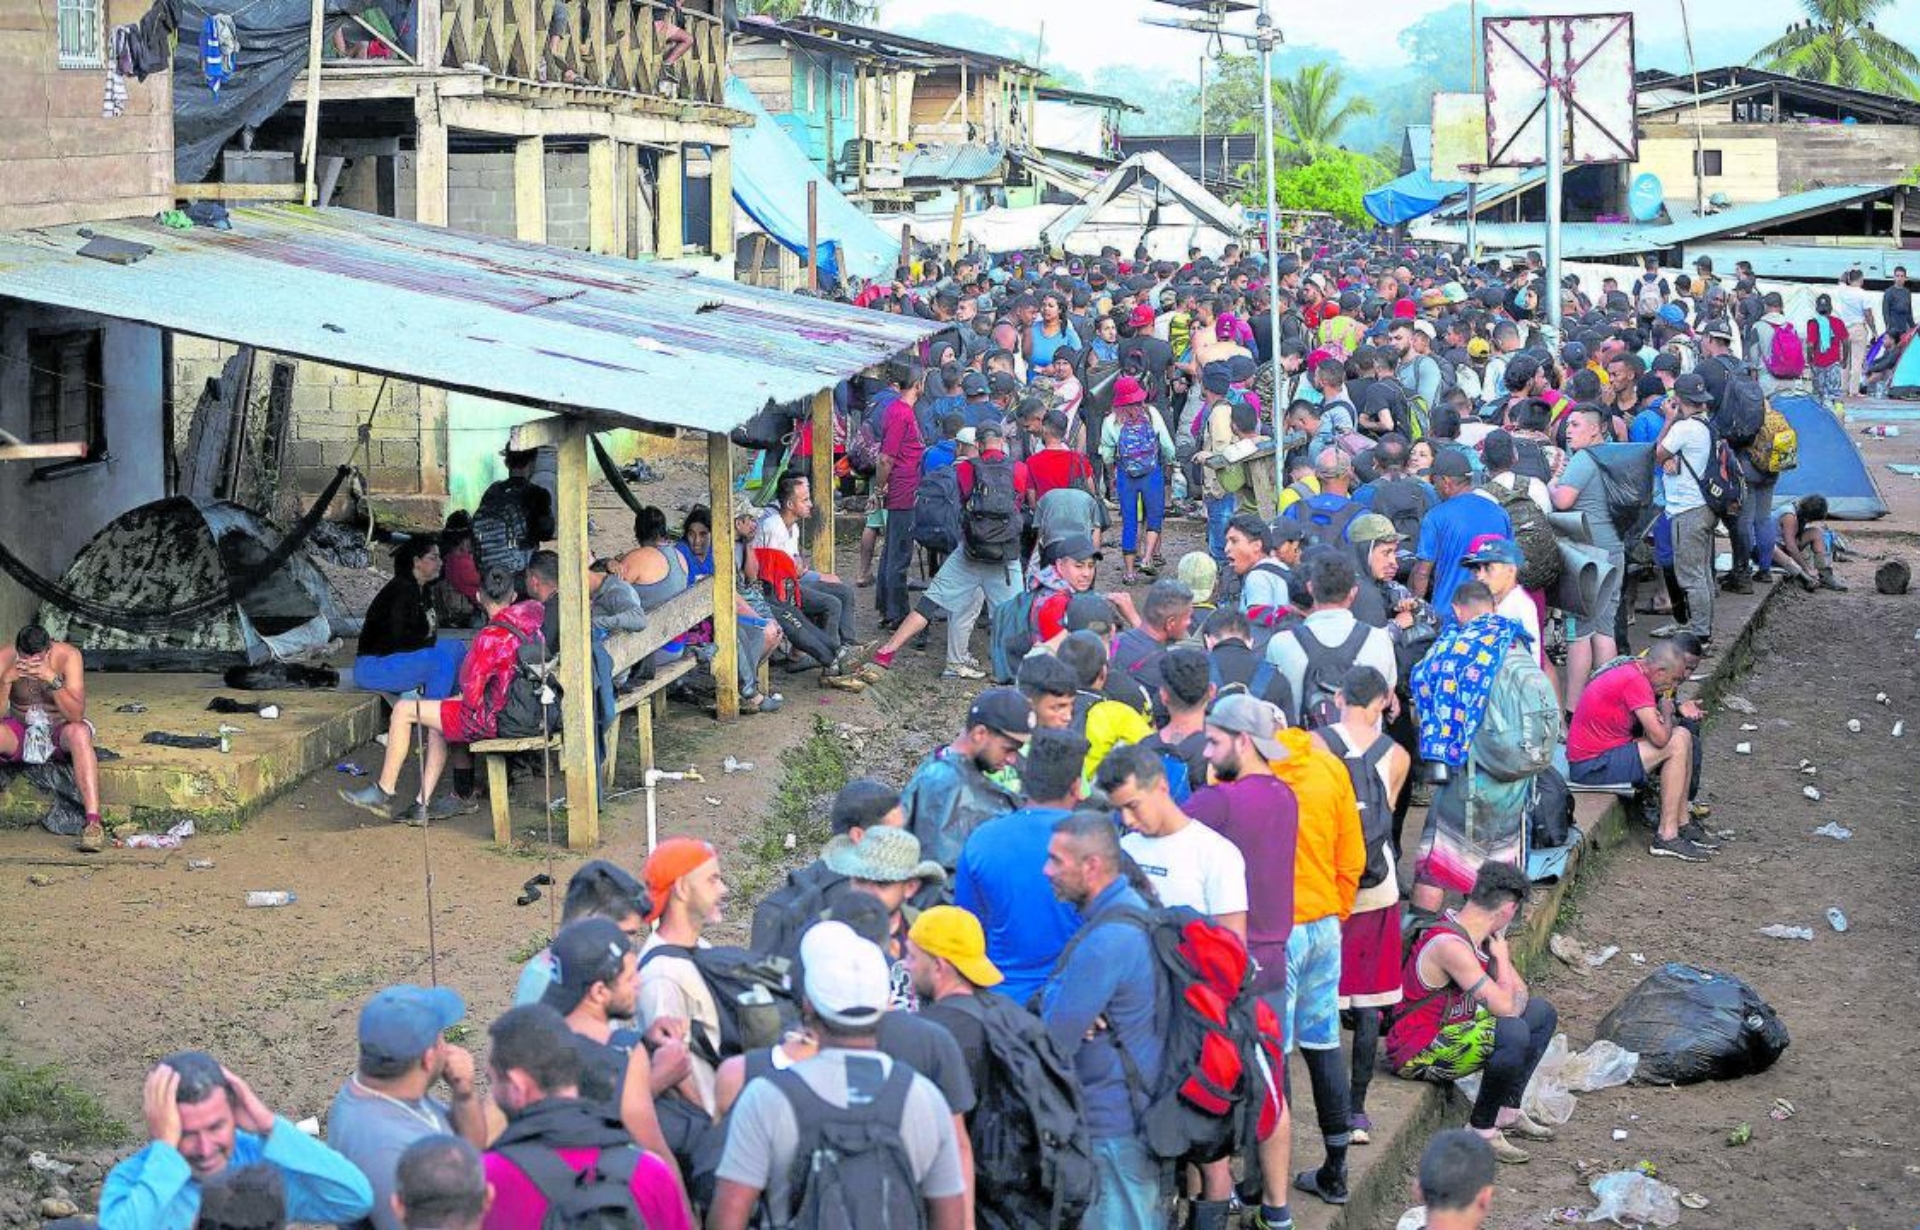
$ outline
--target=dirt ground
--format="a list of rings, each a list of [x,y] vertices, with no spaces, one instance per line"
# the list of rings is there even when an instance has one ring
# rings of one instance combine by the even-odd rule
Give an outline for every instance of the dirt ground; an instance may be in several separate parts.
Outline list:
[[[1594,948],[1617,944],[1623,952],[1597,972],[1576,973],[1555,963],[1534,989],[1552,999],[1576,1049],[1591,1041],[1599,1019],[1641,979],[1668,960],[1745,977],[1778,1012],[1793,1040],[1779,1062],[1764,1074],[1677,1089],[1633,1086],[1585,1095],[1557,1142],[1534,1147],[1531,1165],[1501,1168],[1491,1227],[1506,1230],[1540,1226],[1556,1208],[1593,1208],[1588,1178],[1651,1161],[1662,1181],[1711,1201],[1704,1211],[1682,1211],[1681,1226],[1912,1227],[1920,1210],[1920,1128],[1911,1075],[1920,1065],[1920,1043],[1907,1025],[1916,1010],[1914,971],[1920,912],[1912,889],[1920,863],[1914,815],[1920,789],[1910,745],[1919,728],[1894,741],[1891,726],[1920,716],[1920,600],[1874,595],[1870,564],[1847,567],[1854,591],[1844,595],[1787,593],[1772,605],[1756,644],[1754,670],[1732,690],[1753,703],[1756,712],[1716,711],[1709,730],[1704,796],[1716,809],[1709,826],[1736,834],[1711,863],[1692,867],[1648,858],[1642,832],[1614,851],[1593,881],[1582,881],[1560,928]],[[1912,538],[1861,533],[1856,538],[1866,550],[1914,555]],[[1773,922],[1813,928],[1812,943],[1756,934]],[[1812,832],[1830,820],[1854,831],[1844,843]],[[1836,935],[1823,915],[1837,905],[1851,928]],[[1751,1143],[1731,1147],[1728,1134],[1750,1124]],[[1792,1103],[1790,1119],[1769,1117],[1777,1098]],[[1750,757],[1732,753],[1739,740],[1753,744]],[[1802,796],[1809,783],[1823,793],[1817,803]],[[1813,778],[1799,772],[1802,758],[1818,767]]]
[[[521,963],[545,944],[567,877],[584,859],[565,850],[565,815],[554,818],[550,847],[539,778],[515,785],[516,848],[496,848],[485,812],[423,831],[373,822],[334,797],[347,776],[323,772],[273,803],[235,833],[200,836],[174,852],[116,850],[86,860],[40,829],[0,831],[0,1065],[55,1065],[71,1085],[9,1103],[0,1079],[0,1225],[39,1223],[30,1213],[49,1194],[90,1208],[105,1168],[145,1139],[138,1099],[144,1070],[173,1049],[206,1048],[248,1079],[274,1111],[294,1120],[321,1117],[354,1062],[356,1013],[370,992],[390,983],[431,979],[425,868],[431,860],[438,981],[461,991],[469,1007],[465,1042],[484,1055],[485,1025],[508,1006]],[[900,786],[929,749],[951,736],[977,686],[939,682],[941,631],[927,653],[905,652],[886,680],[858,696],[820,688],[815,674],[774,677],[786,707],[724,728],[678,704],[656,728],[661,768],[698,767],[705,781],[662,784],[658,794],[658,831],[713,840],[739,896],[728,923],[743,941],[754,890],[763,891],[823,841],[827,794],[847,776],[871,775]],[[644,793],[628,792],[602,810],[603,856],[636,870],[645,857]],[[687,506],[704,501],[705,467],[667,458],[659,481],[634,488],[640,499],[659,504],[676,530]],[[612,552],[631,545],[631,516],[608,489],[594,491],[595,551]],[[246,909],[250,889],[290,889],[299,899],[287,909]],[[37,1148],[80,1168],[66,1178],[27,1168],[23,1156]],[[1169,519],[1170,559],[1203,536],[1203,524]],[[840,572],[853,577],[859,520],[841,518]],[[117,1146],[97,1131],[62,1130],[101,1112],[128,1132]],[[537,904],[516,906],[525,880],[549,869],[556,883]],[[51,1113],[40,1103],[75,1086],[98,1101]],[[858,590],[862,637],[876,635],[871,589]],[[630,742],[621,759],[619,789],[638,784]],[[369,743],[347,758],[377,771],[381,748]],[[1118,586],[1118,555],[1105,562],[1101,583]],[[726,755],[754,763],[752,771],[723,773]],[[342,583],[370,598],[378,577]],[[214,868],[190,872],[187,861],[204,859]]]

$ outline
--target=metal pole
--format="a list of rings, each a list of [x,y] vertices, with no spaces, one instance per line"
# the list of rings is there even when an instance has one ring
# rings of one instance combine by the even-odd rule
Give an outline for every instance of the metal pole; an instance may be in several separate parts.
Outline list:
[[[1266,157],[1266,226],[1269,333],[1269,355],[1265,356],[1273,371],[1273,404],[1269,409],[1273,423],[1275,486],[1276,496],[1286,488],[1285,453],[1282,427],[1285,411],[1279,403],[1281,376],[1279,357],[1281,339],[1278,300],[1278,243],[1276,185],[1277,169],[1275,152],[1271,52],[1275,39],[1267,0],[1260,0],[1256,24],[1262,69],[1262,110]]]
[[[809,290],[819,290],[818,241],[818,202],[817,181],[810,179],[807,183],[806,202],[807,236],[806,261],[806,284]]]
[[[1467,197],[1466,249],[1468,261],[1472,262],[1478,259],[1477,232],[1478,182],[1469,182]]]
[[[1544,253],[1546,269],[1547,319],[1551,343],[1557,348],[1562,335],[1561,239],[1564,139],[1563,101],[1557,76],[1550,73],[1545,98],[1546,221]]]
[[[1204,188],[1206,181],[1206,131],[1207,87],[1205,71],[1206,61],[1204,54],[1199,57],[1199,94],[1200,98],[1199,117],[1199,172],[1198,179]]]

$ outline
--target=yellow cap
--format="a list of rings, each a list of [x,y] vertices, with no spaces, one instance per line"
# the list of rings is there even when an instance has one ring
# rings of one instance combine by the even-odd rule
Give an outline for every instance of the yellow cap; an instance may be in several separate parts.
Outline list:
[[[909,931],[910,940],[928,954],[950,961],[962,976],[975,986],[992,987],[1003,981],[1003,975],[986,956],[984,933],[979,920],[967,910],[954,906],[936,906],[921,912]]]

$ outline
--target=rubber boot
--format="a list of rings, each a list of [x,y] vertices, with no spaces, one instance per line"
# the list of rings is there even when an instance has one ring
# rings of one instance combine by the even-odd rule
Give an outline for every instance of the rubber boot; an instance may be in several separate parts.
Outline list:
[[[1232,1200],[1211,1201],[1195,1199],[1190,1202],[1189,1213],[1186,1223],[1187,1230],[1229,1230]]]
[[[1819,569],[1818,588],[1840,592],[1848,591],[1849,586],[1835,576],[1831,567]]]

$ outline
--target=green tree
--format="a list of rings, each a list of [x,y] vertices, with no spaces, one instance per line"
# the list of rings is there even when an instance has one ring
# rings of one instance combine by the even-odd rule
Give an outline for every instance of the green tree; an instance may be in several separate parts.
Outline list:
[[[1751,62],[1758,67],[1820,82],[1920,99],[1920,59],[1913,51],[1875,29],[1874,15],[1893,8],[1893,0],[1800,0],[1809,21],[1791,23],[1783,35],[1759,50]]]
[[[1367,155],[1332,148],[1310,160],[1280,166],[1274,183],[1277,208],[1284,210],[1312,210],[1328,212],[1349,223],[1362,224],[1368,222],[1362,199],[1367,192],[1390,179],[1389,168]],[[1257,165],[1243,168],[1245,185],[1239,197],[1250,208],[1264,209],[1266,202],[1264,168]]]
[[[1337,66],[1321,63],[1304,66],[1295,76],[1276,80],[1276,128],[1284,132],[1297,148],[1309,156],[1316,156],[1335,145],[1343,129],[1359,117],[1372,114],[1374,105],[1365,97],[1343,97],[1346,92],[1345,73]]]
[[[755,14],[779,20],[786,20],[802,15],[860,24],[870,24],[878,18],[881,0],[749,0],[745,6]]]

